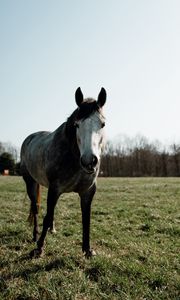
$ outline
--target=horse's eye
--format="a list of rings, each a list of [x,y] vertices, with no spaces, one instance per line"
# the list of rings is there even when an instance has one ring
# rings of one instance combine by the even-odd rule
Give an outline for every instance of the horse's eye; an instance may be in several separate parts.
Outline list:
[[[101,127],[102,129],[105,125],[104,121],[101,125]]]

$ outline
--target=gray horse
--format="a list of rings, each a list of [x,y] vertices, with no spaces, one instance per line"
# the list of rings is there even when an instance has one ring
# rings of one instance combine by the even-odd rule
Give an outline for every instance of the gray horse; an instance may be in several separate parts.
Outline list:
[[[102,113],[102,108],[106,101],[106,92],[104,88],[101,89],[97,101],[91,98],[84,99],[81,89],[77,88],[75,95],[76,103],[78,107],[66,121],[52,133],[43,131],[34,133],[28,136],[22,144],[21,153],[21,172],[26,185],[28,195],[31,201],[31,210],[34,220],[33,240],[37,242],[37,249],[34,249],[30,254],[32,257],[41,255],[43,248],[44,242],[48,229],[53,227],[54,209],[60,194],[68,192],[75,192],[79,194],[81,202],[83,233],[82,250],[87,258],[95,254],[90,247],[90,219],[91,203],[96,190],[96,180],[98,175],[100,164],[100,159],[104,138],[104,132],[103,128],[105,124],[105,119]],[[41,235],[38,241],[38,197],[40,184],[48,188],[47,203],[47,212],[43,222],[43,227]]]

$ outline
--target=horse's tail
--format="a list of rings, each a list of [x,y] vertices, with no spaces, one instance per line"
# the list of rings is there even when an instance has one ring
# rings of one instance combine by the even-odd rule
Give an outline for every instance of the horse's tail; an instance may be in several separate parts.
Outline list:
[[[40,205],[41,199],[41,189],[39,183],[37,187],[36,203],[37,208],[37,212],[39,212]],[[32,205],[31,203],[30,210],[28,218],[28,222],[30,223],[31,226],[33,224],[34,220],[34,214],[32,206]]]
[[[37,209],[39,213],[39,211],[41,200],[41,189],[40,184],[38,184],[37,193]]]

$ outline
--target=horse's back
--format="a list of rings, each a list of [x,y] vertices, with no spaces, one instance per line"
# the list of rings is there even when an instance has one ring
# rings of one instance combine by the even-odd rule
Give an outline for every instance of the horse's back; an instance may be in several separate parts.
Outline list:
[[[21,148],[21,171],[23,176],[28,174],[36,181],[41,184],[45,186],[48,186],[48,182],[46,174],[46,154],[48,150],[48,146],[50,145],[52,138],[52,134],[49,132],[45,131],[41,131],[32,134],[27,137],[24,141]]]

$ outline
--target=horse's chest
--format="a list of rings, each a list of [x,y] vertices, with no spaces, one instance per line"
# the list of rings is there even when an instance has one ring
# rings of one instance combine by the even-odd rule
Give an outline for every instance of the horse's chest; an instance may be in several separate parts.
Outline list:
[[[59,182],[62,193],[67,192],[73,192],[82,193],[82,192],[87,190],[88,189],[92,186],[96,179],[96,176],[94,175],[84,174],[84,172],[80,172],[78,173],[77,173],[72,176],[67,180],[63,182]]]
[[[87,191],[94,183],[96,179],[96,176],[94,175],[89,175],[87,174],[86,176],[86,174],[82,176],[77,183],[74,189],[75,192],[82,193],[83,191]]]

